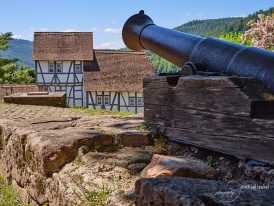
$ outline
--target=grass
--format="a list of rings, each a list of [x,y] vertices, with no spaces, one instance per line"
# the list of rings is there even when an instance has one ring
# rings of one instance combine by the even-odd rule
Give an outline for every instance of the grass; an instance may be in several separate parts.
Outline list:
[[[108,111],[110,110],[100,109],[96,109],[80,107],[72,106],[74,107],[70,107],[71,110],[77,113],[82,113],[90,115],[90,116],[95,115],[112,115],[125,116],[129,116],[133,114],[134,113],[129,112],[125,112],[116,110]]]
[[[29,204],[25,204],[20,200],[19,193],[14,190],[11,185],[12,184],[7,184],[4,179],[0,176],[0,205],[7,206],[32,206]]]
[[[215,161],[212,156],[207,156],[207,164],[211,166],[215,163]]]
[[[141,130],[153,130],[154,129],[152,125],[150,123],[146,122],[142,122],[139,126],[138,124],[138,129]]]
[[[2,106],[6,105],[10,105],[9,104],[4,102],[4,100],[2,100],[1,102],[0,100],[0,105],[4,105]]]
[[[109,131],[108,134],[112,135],[116,135],[118,133],[114,131]]]
[[[88,189],[84,186],[82,181],[78,181],[82,178],[77,178],[73,177],[70,175],[69,175],[72,180],[76,185],[79,191],[80,191],[80,195],[79,193],[75,191],[81,203],[81,205],[86,206],[103,206],[105,201],[107,200],[110,195],[115,189],[115,185],[117,186],[115,178],[113,177],[112,183],[111,185],[107,185],[104,183],[103,182],[101,187],[96,185],[93,182],[92,185],[97,189]],[[77,179],[79,180],[77,181],[76,179]]]
[[[86,206],[102,206],[103,204],[107,199],[110,195],[112,191],[113,190],[109,187],[103,184],[101,188],[99,188],[96,190],[88,190],[81,185],[79,188],[81,188],[81,192],[84,194],[84,198],[81,198],[81,202]]]
[[[169,154],[167,140],[162,137],[158,138],[155,138],[154,141],[154,146],[158,152],[158,153],[163,154]]]
[[[216,160],[211,156],[207,156],[207,164],[211,166],[215,166],[219,165],[219,162]],[[225,159],[224,157],[220,157],[219,160],[221,161]]]

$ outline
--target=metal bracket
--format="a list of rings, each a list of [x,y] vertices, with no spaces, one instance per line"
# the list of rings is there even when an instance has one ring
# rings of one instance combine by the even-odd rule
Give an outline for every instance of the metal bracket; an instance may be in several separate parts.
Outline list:
[[[200,75],[212,76],[216,76],[225,75],[222,73],[209,71],[203,63],[197,62],[186,62],[183,66],[181,72],[180,71],[180,76],[188,76],[197,74]]]
[[[197,62],[186,62],[183,66],[180,72],[162,73],[159,74],[159,76],[177,76],[181,77],[195,75],[215,76],[219,76],[228,75],[225,73],[215,72],[209,71],[203,63]]]

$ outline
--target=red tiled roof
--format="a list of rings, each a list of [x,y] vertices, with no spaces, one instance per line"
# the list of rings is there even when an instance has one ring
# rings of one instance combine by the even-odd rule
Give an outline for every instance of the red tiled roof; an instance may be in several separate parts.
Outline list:
[[[84,91],[114,91],[137,92],[143,92],[142,80],[144,76],[151,76],[155,75],[155,69],[152,65],[145,51],[136,52],[134,51],[107,50],[94,50],[94,60],[92,63],[90,71],[84,71]]]
[[[49,61],[66,60],[93,60],[93,36],[92,32],[34,32],[34,40],[32,58],[34,60],[45,60]]]

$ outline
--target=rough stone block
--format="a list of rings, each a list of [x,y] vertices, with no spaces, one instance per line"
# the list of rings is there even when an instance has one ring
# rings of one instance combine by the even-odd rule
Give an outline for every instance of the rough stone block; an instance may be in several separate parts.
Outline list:
[[[259,184],[255,182],[227,182],[211,180],[198,179],[176,177],[170,178],[140,179],[136,181],[135,188],[135,206],[154,206],[158,205],[179,206],[185,206],[189,205],[202,206],[221,205],[219,206],[238,205],[274,205],[274,201],[273,197],[274,191],[274,183],[263,184]]]
[[[66,92],[61,92],[47,93],[49,94],[43,93],[37,93],[37,92],[32,95],[28,95],[28,93],[18,93],[12,94],[3,98],[5,103],[21,104],[26,105],[39,105],[46,106],[65,107],[66,105]]]
[[[119,146],[120,145],[127,147],[133,147],[148,146],[152,144],[150,138],[150,132],[146,132],[142,131],[144,132],[122,132],[116,135],[116,139]]]
[[[180,156],[177,157],[173,156],[168,156],[156,154],[154,154],[152,158],[151,163],[145,168],[144,169],[141,174],[141,177],[150,177],[154,178],[159,177],[171,177],[178,176],[185,177],[200,178],[213,179],[217,179],[217,172],[212,167],[208,165],[204,162],[196,158],[192,157],[186,157]]]

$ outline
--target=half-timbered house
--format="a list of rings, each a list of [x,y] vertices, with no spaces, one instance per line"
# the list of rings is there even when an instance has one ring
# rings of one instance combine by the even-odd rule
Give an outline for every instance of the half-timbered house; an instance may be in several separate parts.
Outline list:
[[[135,113],[143,112],[143,91],[142,80],[144,76],[151,76],[155,74],[155,70],[150,62],[148,57],[144,51],[139,52],[114,50],[93,50],[93,36],[92,32],[34,32],[34,42],[32,58],[35,60],[36,80],[37,87],[44,88],[50,92],[66,92],[67,96],[67,106],[73,106],[88,107],[96,109],[101,108],[111,110],[129,111]]]
[[[155,74],[155,70],[152,65],[145,51],[136,52],[132,51],[108,50],[94,50],[94,60],[89,68],[84,69],[84,89],[87,93],[88,107],[95,108],[93,109],[104,108],[110,110],[129,111],[135,113],[143,112],[143,87],[142,80],[144,76],[151,76]]]
[[[48,92],[66,92],[67,96],[67,106],[76,105],[74,106],[86,107],[86,94],[83,89],[83,68],[86,63],[93,60],[93,36],[92,32],[34,32],[34,39],[32,59],[35,60],[36,80],[36,84],[41,87],[47,87]]]

